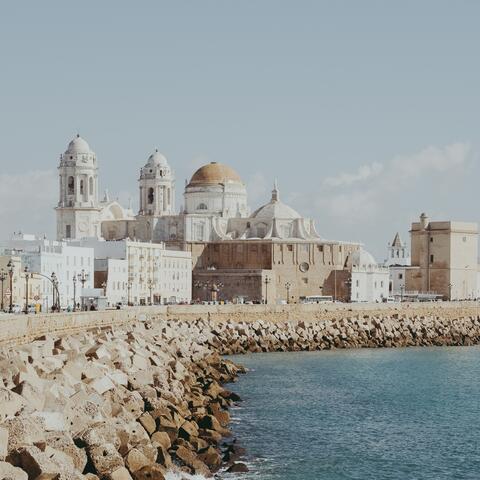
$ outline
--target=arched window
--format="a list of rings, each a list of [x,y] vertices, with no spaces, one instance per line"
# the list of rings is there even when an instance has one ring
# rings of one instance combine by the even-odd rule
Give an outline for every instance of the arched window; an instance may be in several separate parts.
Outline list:
[[[148,191],[148,202],[149,204],[153,204],[154,202],[154,190],[153,188],[149,188]]]
[[[75,177],[72,176],[68,177],[68,193],[69,195],[73,195],[74,193],[74,178]]]
[[[80,194],[83,195],[84,193],[84,181],[82,180],[80,180]]]
[[[207,205],[204,203],[202,203],[197,206],[197,210],[207,210]]]
[[[94,194],[93,188],[94,189],[93,181],[93,177],[89,177],[89,194],[92,195]]]

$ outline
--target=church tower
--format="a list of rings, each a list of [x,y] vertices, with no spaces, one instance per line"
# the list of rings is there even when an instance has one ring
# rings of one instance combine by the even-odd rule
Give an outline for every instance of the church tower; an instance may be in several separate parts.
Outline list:
[[[141,169],[139,181],[139,206],[139,215],[144,216],[153,216],[155,217],[175,214],[175,179],[173,170],[170,167],[165,156],[159,153],[157,149],[150,156],[145,166]]]
[[[98,170],[96,156],[84,139],[77,135],[69,144],[64,154],[60,156],[59,173],[59,201],[56,208],[57,216],[57,239],[79,239],[87,237],[101,237],[99,214],[100,210],[98,202]]]
[[[411,261],[410,254],[406,242],[403,242],[398,232],[391,243],[389,243],[388,248],[388,258],[386,262],[386,266],[409,266]]]

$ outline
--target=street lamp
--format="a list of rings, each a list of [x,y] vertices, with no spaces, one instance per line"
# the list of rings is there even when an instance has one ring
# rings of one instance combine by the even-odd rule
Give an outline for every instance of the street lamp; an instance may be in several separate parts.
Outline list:
[[[33,273],[29,272],[28,266],[25,266],[24,270],[25,276],[25,308],[24,313],[28,315],[28,304],[29,296],[28,289],[29,279],[33,277]]]
[[[52,306],[52,310],[55,311],[55,310],[60,311],[60,297],[58,287],[59,282],[55,273],[56,272],[52,272],[50,280],[51,280],[53,288],[53,292],[52,295],[53,299]]]
[[[152,299],[152,295],[153,287],[155,286],[154,282],[150,277],[147,282],[147,285],[149,289],[150,294],[149,301],[150,305],[154,304],[153,303]]]
[[[291,303],[290,302],[290,289],[292,285],[291,282],[286,282],[285,285],[286,290],[287,294],[287,304]]]
[[[271,278],[267,276],[266,276],[264,280],[265,288],[265,304],[268,304],[268,286],[270,282],[271,284]]]
[[[13,313],[13,282],[14,266],[12,260],[9,260],[8,265],[7,263],[7,268],[9,276],[10,290],[10,296],[9,313]]]
[[[73,312],[76,312],[76,291],[77,277],[75,273],[73,275]]]
[[[82,310],[84,310],[84,300],[83,291],[86,283],[89,277],[89,274],[84,271],[86,270],[82,269],[81,274],[80,272],[77,276],[82,285]]]
[[[7,278],[7,274],[4,270],[3,267],[0,271],[1,292],[1,304],[0,309],[3,313],[4,307],[4,283]]]
[[[133,280],[132,277],[129,277],[127,283],[127,303],[129,307],[131,304],[131,289],[133,284]]]
[[[335,266],[334,273],[334,302],[338,301],[337,300],[337,271]]]

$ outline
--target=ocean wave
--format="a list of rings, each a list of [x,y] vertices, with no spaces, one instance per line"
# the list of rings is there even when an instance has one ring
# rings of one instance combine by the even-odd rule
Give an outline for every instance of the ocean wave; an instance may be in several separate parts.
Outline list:
[[[165,476],[165,480],[208,480],[202,475],[192,475],[184,472],[174,471],[168,471]]]

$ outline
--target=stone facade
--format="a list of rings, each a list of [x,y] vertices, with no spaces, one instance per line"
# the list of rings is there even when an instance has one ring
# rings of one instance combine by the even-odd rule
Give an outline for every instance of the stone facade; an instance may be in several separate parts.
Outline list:
[[[296,302],[306,296],[331,296],[339,300],[348,301],[350,297],[350,270],[346,267],[349,257],[361,247],[357,244],[350,244],[335,242],[265,240],[229,241],[190,244],[194,268],[194,287],[193,298],[205,298],[204,285],[208,280],[212,285],[220,283],[225,286],[219,292],[218,299],[232,301],[239,297],[251,301],[272,303],[285,301]]]
[[[477,297],[478,255],[478,225],[474,223],[456,222],[449,221],[441,222],[430,222],[425,214],[421,214],[420,221],[412,224],[411,237],[412,266],[406,270],[406,290],[410,292],[432,293],[447,299],[472,299]]]

